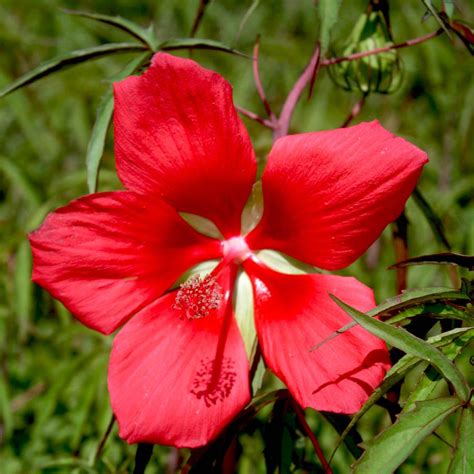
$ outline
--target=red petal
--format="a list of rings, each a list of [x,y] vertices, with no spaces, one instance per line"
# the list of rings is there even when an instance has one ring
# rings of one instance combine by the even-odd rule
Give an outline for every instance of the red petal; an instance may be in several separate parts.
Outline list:
[[[255,298],[255,319],[258,336],[266,363],[271,369],[287,386],[300,405],[320,410],[341,413],[355,413],[382,380],[389,366],[388,352],[385,343],[358,326],[330,340],[314,351],[309,350],[352,320],[327,295],[333,294],[350,305],[362,311],[367,311],[375,305],[372,290],[353,278],[319,274],[303,275],[291,275],[281,274],[248,261],[244,264],[253,282]]]
[[[172,207],[157,198],[153,200],[130,192],[124,191],[85,196],[50,214],[41,227],[30,235],[34,259],[33,280],[42,286],[58,299],[84,324],[103,333],[110,333],[125,322],[133,314],[157,298],[188,268],[203,260],[217,257],[219,253],[219,242],[197,233],[182,219]]]
[[[193,61],[160,53],[154,56],[151,67],[141,76],[128,78],[114,85],[115,95],[115,111],[114,116],[116,160],[119,176],[126,187],[140,193],[155,193],[163,197],[180,211],[197,214],[212,220],[225,235],[239,234],[241,213],[249,194],[255,177],[256,161],[249,137],[234,108],[231,86],[217,73],[203,68]]]
[[[112,406],[119,424],[120,436],[130,443],[143,442],[171,445],[178,447],[195,447],[205,445],[222,430],[249,401],[248,363],[243,343],[228,302],[230,290],[218,309],[201,319],[190,320],[180,317],[180,310],[173,309],[176,293],[168,294],[129,321],[115,338],[110,361],[108,380]]]
[[[343,129],[290,136],[278,140],[272,150],[263,177],[264,213],[261,223],[246,240],[253,249],[272,248],[308,263],[331,270],[343,268],[358,258],[380,234],[386,225],[398,217],[414,187],[427,158],[425,153],[410,143],[389,133],[377,121]]]

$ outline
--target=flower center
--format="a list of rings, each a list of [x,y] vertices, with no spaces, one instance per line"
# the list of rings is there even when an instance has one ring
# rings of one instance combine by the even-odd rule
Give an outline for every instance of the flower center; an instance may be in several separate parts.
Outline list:
[[[214,276],[206,275],[203,279],[198,275],[194,275],[181,285],[176,295],[175,302],[172,308],[181,310],[183,314],[188,320],[199,319],[209,315],[210,311],[218,308],[223,295],[221,287]]]
[[[232,261],[237,264],[241,263],[251,256],[251,252],[246,242],[244,237],[240,236],[236,236],[222,242],[222,249],[225,261]]]

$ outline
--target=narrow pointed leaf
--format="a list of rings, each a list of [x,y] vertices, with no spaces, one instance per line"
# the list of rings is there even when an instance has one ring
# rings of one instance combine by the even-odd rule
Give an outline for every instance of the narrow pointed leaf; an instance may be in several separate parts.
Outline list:
[[[119,16],[113,16],[89,12],[65,9],[62,11],[67,14],[78,16],[99,22],[110,25],[127,33],[137,39],[145,45],[149,47],[150,50],[155,51],[156,49],[156,41],[151,30],[142,27],[129,20],[126,19]]]
[[[205,49],[225,52],[233,54],[244,57],[248,57],[247,55],[241,52],[218,41],[208,39],[188,38],[177,38],[168,40],[161,43],[158,48],[159,50],[168,51],[184,49]]]
[[[421,359],[425,360],[435,367],[443,376],[447,380],[452,384],[458,396],[464,400],[467,400],[469,395],[469,388],[465,380],[457,367],[445,356],[437,349],[425,341],[411,334],[404,329],[395,327],[364,314],[346,304],[333,295],[329,296],[353,319],[364,328],[376,336],[381,338],[391,345],[405,352]]]
[[[462,409],[457,431],[454,455],[452,459],[448,470],[448,474],[472,474],[474,471],[474,449],[472,449],[472,445],[474,438],[474,415],[472,406],[469,406]]]
[[[393,386],[399,381],[402,380],[409,371],[422,362],[419,359],[411,355],[407,354],[400,359],[389,371],[386,375],[381,385],[375,390],[357,413],[352,417],[351,421],[343,431],[334,449],[330,459],[332,459],[335,453],[352,429],[367,411]],[[458,328],[429,338],[428,337],[427,342],[439,348],[448,355],[451,351],[451,345],[464,347],[466,343],[474,338],[474,329],[470,328]]]
[[[30,321],[32,313],[33,301],[33,282],[31,281],[32,263],[32,257],[30,247],[26,237],[19,245],[15,258],[15,272],[14,276],[15,300],[15,310],[19,332],[19,337],[20,341],[24,341],[30,329]]]
[[[420,306],[424,306],[429,304],[442,303],[446,304],[453,303],[466,303],[470,301],[469,295],[463,291],[459,291],[448,288],[429,288],[425,289],[420,289],[408,290],[399,295],[388,299],[367,313],[372,318],[377,317],[390,323],[393,323],[404,319],[410,316],[412,311],[417,311]],[[353,321],[336,331],[315,346],[310,349],[312,351],[316,350],[320,347],[339,335],[354,327],[357,323]]]
[[[457,398],[451,397],[419,402],[414,410],[399,417],[396,423],[389,427],[374,439],[367,443],[367,449],[359,460],[353,465],[355,474],[383,472],[394,472],[425,438],[430,434],[451,414],[459,408],[461,402]]]
[[[435,254],[424,255],[408,259],[397,263],[389,267],[391,269],[404,267],[412,265],[433,264],[450,264],[460,266],[474,271],[474,256],[471,256],[448,252]]]
[[[474,318],[468,314],[463,310],[447,304],[422,304],[407,308],[401,311],[394,316],[384,321],[390,324],[400,323],[416,316],[422,315],[426,317],[432,317],[438,319],[455,319],[465,321],[469,323],[474,323]]]
[[[97,181],[100,162],[103,154],[107,132],[113,115],[113,92],[111,86],[108,91],[104,96],[99,107],[96,119],[88,146],[86,158],[87,179],[88,189],[91,194],[97,191]],[[134,73],[141,65],[149,53],[145,53],[137,58],[133,59],[119,74],[112,78],[112,81],[120,80]]]
[[[439,374],[433,367],[429,367],[422,375],[415,388],[411,392],[403,408],[402,412],[406,412],[411,410],[417,401],[427,400],[438,386],[441,380],[441,376]],[[474,338],[474,328],[473,330],[468,331],[457,338],[450,344],[443,348],[443,353],[449,360],[454,361],[459,356],[461,352]]]
[[[20,88],[30,84],[50,74],[87,61],[108,55],[118,53],[124,53],[145,50],[146,46],[136,43],[110,43],[102,45],[86,48],[69,52],[58,56],[41,64],[16,80],[0,92],[0,98]]]
[[[318,10],[320,21],[320,29],[319,36],[321,47],[321,53],[324,54],[329,46],[330,34],[333,27],[336,23],[338,18],[339,11],[342,1],[343,0],[320,0],[318,3]]]
[[[446,33],[451,40],[452,40],[452,36],[444,21],[442,17],[435,8],[433,4],[432,0],[422,0],[422,2],[426,7],[428,11],[435,19]]]

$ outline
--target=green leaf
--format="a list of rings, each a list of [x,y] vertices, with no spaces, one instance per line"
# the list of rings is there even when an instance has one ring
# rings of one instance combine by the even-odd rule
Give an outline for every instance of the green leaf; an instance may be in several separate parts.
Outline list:
[[[355,474],[385,472],[393,472],[414,451],[416,447],[444,421],[448,416],[459,408],[460,404],[459,400],[454,397],[426,401],[417,403],[416,409],[399,417],[397,422],[388,428],[375,438],[367,443],[367,449],[358,461],[353,465]]]
[[[408,353],[400,359],[387,373],[381,385],[375,389],[359,411],[352,417],[351,421],[343,431],[337,444],[334,449],[330,459],[331,460],[339,447],[353,428],[362,417],[391,387],[404,378],[409,371],[422,362],[418,359]],[[441,349],[444,353],[449,354],[451,346],[459,346],[464,347],[466,341],[471,341],[474,337],[474,328],[458,328],[453,330],[433,336],[427,339],[427,342]]]
[[[441,380],[439,373],[430,366],[422,375],[415,388],[411,392],[403,408],[402,412],[406,412],[412,409],[416,402],[428,399],[430,396],[438,386]],[[465,347],[474,339],[474,329],[473,329],[463,334],[458,337],[443,349],[443,353],[449,360],[454,361]]]
[[[455,445],[455,450],[448,470],[448,474],[472,474],[474,471],[474,451],[472,448],[472,443],[474,439],[474,416],[472,406],[467,406],[462,409],[457,430],[457,435]]]
[[[7,439],[9,438],[13,430],[14,423],[9,394],[9,387],[6,376],[3,372],[0,376],[0,421],[2,426],[3,432],[3,437]]]
[[[106,136],[112,117],[113,111],[113,92],[111,88],[104,96],[98,109],[96,119],[88,146],[86,158],[87,179],[88,189],[90,193],[96,193],[99,168],[105,144]],[[129,62],[121,72],[112,78],[112,81],[118,81],[134,73],[142,64],[149,55],[149,53],[145,53]]]
[[[453,290],[449,288],[428,288],[424,289],[407,290],[400,295],[390,298],[366,314],[371,317],[378,317],[386,320],[391,323],[402,320],[411,316],[413,311],[417,311],[416,307],[436,303],[443,303],[448,304],[451,302],[461,303],[470,301],[469,295],[464,291]],[[316,350],[337,336],[354,327],[357,323],[354,321],[339,329],[310,349],[310,351]]]
[[[448,252],[435,254],[424,255],[408,259],[397,263],[389,267],[391,269],[405,267],[412,265],[431,264],[450,264],[460,266],[474,271],[474,256],[471,256]]]
[[[14,276],[15,288],[15,310],[19,331],[19,338],[21,342],[25,340],[29,330],[32,307],[33,284],[31,280],[32,264],[32,257],[28,240],[25,238],[20,244],[17,251],[15,259],[15,272]]]
[[[105,144],[106,136],[112,117],[114,106],[113,94],[109,90],[103,98],[97,112],[96,119],[88,146],[86,157],[87,181],[88,189],[91,194],[97,191],[98,177],[99,168]]]
[[[441,16],[434,6],[431,0],[422,0],[422,2],[426,7],[428,11],[435,19],[446,33],[451,40],[452,40],[452,36]]]
[[[253,0],[252,3],[242,18],[236,35],[235,42],[239,39],[244,27],[248,21],[259,5],[260,4],[260,0]]]
[[[320,31],[319,36],[321,47],[321,56],[326,52],[329,45],[330,35],[332,29],[336,22],[338,18],[339,12],[340,7],[342,3],[342,0],[319,0],[318,5],[318,10],[320,21]]]
[[[184,49],[205,49],[225,52],[248,58],[248,55],[241,52],[218,41],[208,39],[188,38],[178,38],[164,41],[158,47],[159,50],[168,51]]]
[[[110,43],[96,46],[73,51],[63,54],[41,64],[15,81],[2,91],[0,93],[0,98],[20,88],[30,84],[50,74],[81,63],[90,60],[112,54],[139,51],[146,49],[144,46],[136,43]]]
[[[422,315],[439,319],[455,319],[465,321],[469,323],[474,323],[474,318],[465,311],[449,305],[447,304],[422,304],[411,307],[405,309],[385,321],[390,324],[400,323],[416,316]]]
[[[127,33],[137,39],[145,45],[152,51],[156,51],[157,47],[157,42],[152,30],[146,29],[129,20],[126,19],[119,16],[111,16],[102,14],[66,9],[61,10],[67,14],[78,16],[100,22],[117,28]]]
[[[353,319],[364,328],[376,336],[384,340],[391,345],[405,352],[421,359],[425,360],[435,367],[453,386],[458,396],[464,400],[467,400],[469,396],[469,388],[466,381],[456,366],[437,349],[427,342],[413,335],[401,328],[397,328],[367,315],[351,307],[343,302],[333,295],[329,295]]]

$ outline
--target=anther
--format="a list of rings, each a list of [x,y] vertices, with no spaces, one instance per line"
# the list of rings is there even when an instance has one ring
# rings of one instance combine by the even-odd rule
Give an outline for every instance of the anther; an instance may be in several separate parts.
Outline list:
[[[210,311],[217,309],[222,298],[222,289],[214,276],[206,275],[203,279],[198,275],[194,275],[181,285],[176,295],[175,302],[172,309],[178,309],[182,311],[182,316],[190,320],[203,318],[209,315]]]

